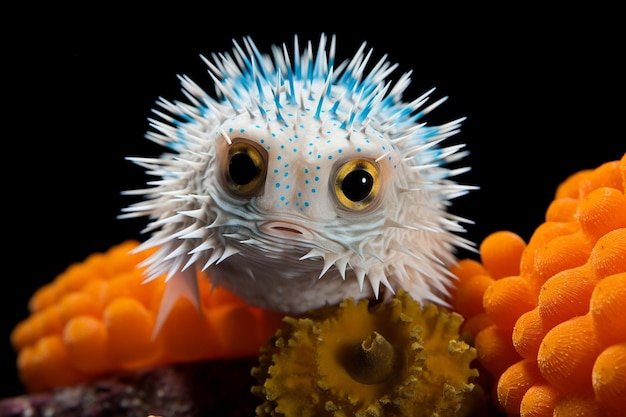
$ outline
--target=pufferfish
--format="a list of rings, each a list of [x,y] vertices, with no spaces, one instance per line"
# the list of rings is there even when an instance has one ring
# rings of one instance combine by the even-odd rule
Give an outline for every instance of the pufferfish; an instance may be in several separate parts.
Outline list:
[[[179,76],[185,100],[158,99],[146,138],[168,149],[159,157],[128,157],[156,179],[144,189],[123,192],[144,198],[124,208],[120,218],[146,216],[150,219],[144,231],[151,236],[136,249],[157,248],[145,262],[147,281],[165,276],[167,284],[156,325],[157,329],[181,294],[198,302],[197,275],[205,272],[213,285],[224,287],[248,303],[287,314],[298,314],[327,305],[336,305],[348,297],[382,300],[402,288],[417,300],[441,303],[454,279],[449,270],[458,247],[473,248],[473,243],[459,235],[470,220],[448,213],[449,201],[475,188],[455,182],[451,178],[467,171],[469,167],[449,168],[449,163],[462,159],[467,153],[463,144],[440,147],[441,142],[458,132],[464,117],[438,126],[429,126],[421,119],[447,98],[429,102],[431,90],[407,103],[402,96],[410,82],[411,71],[403,74],[395,83],[386,79],[399,65],[390,63],[385,55],[375,63],[364,41],[351,59],[336,64],[336,37],[321,35],[317,49],[309,42],[301,51],[296,34],[292,54],[285,45],[273,45],[270,53],[262,53],[249,36],[233,44],[232,53],[211,54],[211,58],[201,57],[216,88],[213,96],[187,76]]]

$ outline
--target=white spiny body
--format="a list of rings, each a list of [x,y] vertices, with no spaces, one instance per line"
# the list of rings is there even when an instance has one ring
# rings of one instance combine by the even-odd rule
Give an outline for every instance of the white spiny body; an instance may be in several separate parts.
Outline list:
[[[300,55],[297,36],[292,57],[286,47],[273,47],[272,55],[261,54],[250,38],[243,39],[243,47],[235,41],[232,55],[221,54],[205,60],[218,92],[213,98],[187,77],[180,77],[187,103],[161,100],[147,137],[171,150],[158,158],[129,158],[158,178],[146,189],[126,193],[146,197],[127,208],[121,217],[148,216],[151,220],[146,230],[153,235],[138,248],[158,247],[147,261],[148,280],[165,275],[168,282],[159,320],[164,320],[174,300],[181,294],[197,298],[196,272],[204,271],[214,285],[225,287],[249,303],[293,315],[328,304],[336,304],[346,298],[380,297],[381,285],[391,293],[402,287],[418,300],[439,302],[453,281],[448,268],[455,260],[455,247],[471,247],[471,243],[459,236],[464,220],[446,212],[450,200],[472,189],[449,179],[467,169],[445,169],[446,164],[463,156],[462,145],[439,147],[441,141],[458,132],[461,119],[431,128],[419,120],[443,100],[428,105],[428,93],[410,102],[402,102],[402,94],[411,80],[406,73],[394,84],[385,79],[396,67],[382,58],[366,71],[372,51],[366,53],[364,43],[352,59],[335,66],[335,37],[329,43],[323,34],[316,52],[310,42]]]

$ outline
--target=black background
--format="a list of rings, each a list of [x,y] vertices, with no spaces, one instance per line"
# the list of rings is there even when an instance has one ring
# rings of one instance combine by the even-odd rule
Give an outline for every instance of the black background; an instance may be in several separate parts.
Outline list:
[[[293,34],[317,44],[320,32],[338,35],[338,59],[350,58],[364,40],[373,48],[375,59],[387,53],[390,61],[401,64],[394,76],[413,69],[412,83],[406,94],[407,102],[435,85],[434,99],[446,95],[450,99],[427,119],[432,124],[467,116],[461,134],[449,141],[466,143],[471,154],[466,160],[473,170],[459,179],[482,189],[455,201],[451,211],[476,221],[468,227],[467,237],[478,243],[489,233],[503,229],[514,231],[527,240],[540,223],[558,185],[570,174],[620,158],[626,150],[624,134],[624,26],[617,11],[592,8],[547,10],[525,3],[524,9],[512,6],[480,9],[442,4],[435,8],[412,2],[411,8],[387,2],[372,6],[345,6],[346,10],[320,4],[236,4],[202,7],[180,3],[131,11],[113,6],[24,10],[4,14],[14,27],[3,38],[3,89],[4,193],[3,202],[5,275],[3,280],[0,342],[2,397],[23,393],[16,376],[15,355],[8,340],[11,329],[27,315],[27,301],[34,291],[73,263],[130,238],[139,239],[144,220],[116,220],[121,208],[130,203],[129,197],[119,196],[122,190],[141,187],[146,179],[141,169],[124,160],[129,155],[157,156],[162,150],[143,138],[154,101],[161,95],[171,99],[182,98],[176,74],[187,74],[211,91],[211,83],[199,54],[230,51],[232,42],[250,34],[262,51],[269,51],[269,44],[293,43]]]

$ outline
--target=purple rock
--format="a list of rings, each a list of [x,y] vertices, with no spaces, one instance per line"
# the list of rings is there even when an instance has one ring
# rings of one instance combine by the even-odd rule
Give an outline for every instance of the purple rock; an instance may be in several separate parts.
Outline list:
[[[249,390],[256,382],[250,374],[252,367],[258,364],[257,358],[237,359],[187,363],[116,375],[72,387],[59,388],[49,392],[11,397],[0,400],[0,417],[142,417],[154,416],[177,417],[224,416],[224,417],[255,416],[254,408],[261,403]]]

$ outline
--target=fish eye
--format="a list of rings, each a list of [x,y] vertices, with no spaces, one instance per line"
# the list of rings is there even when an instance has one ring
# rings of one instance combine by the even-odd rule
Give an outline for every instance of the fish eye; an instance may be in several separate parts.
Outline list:
[[[335,174],[333,183],[334,189],[334,194],[339,203],[345,208],[353,210],[360,211],[370,207],[378,195],[380,190],[380,176],[378,166],[368,160],[362,159],[355,159],[347,162],[340,166]]]
[[[232,143],[228,150],[227,166],[225,178],[232,192],[238,195],[246,196],[250,196],[255,194],[264,181],[266,172],[266,164],[263,156],[257,147],[250,143],[242,141]]]

